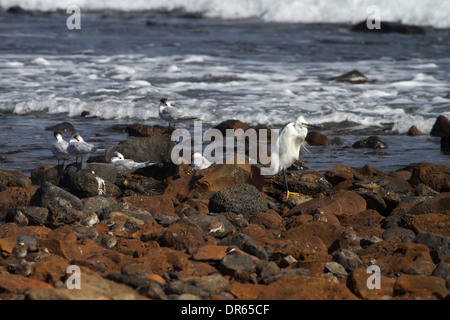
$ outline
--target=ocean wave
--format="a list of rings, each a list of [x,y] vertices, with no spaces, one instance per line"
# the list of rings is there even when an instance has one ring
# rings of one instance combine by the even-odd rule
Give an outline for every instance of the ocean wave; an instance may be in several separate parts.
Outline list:
[[[398,21],[403,23],[440,28],[450,28],[450,0],[399,0],[395,1],[383,0],[335,0],[331,1],[321,0],[231,0],[224,1],[220,0],[135,0],[131,2],[120,0],[61,0],[57,1],[49,0],[0,0],[0,8],[4,10],[16,6],[29,11],[65,11],[70,5],[77,4],[82,11],[103,11],[108,10],[132,12],[141,11],[153,11],[189,15],[193,17],[201,17],[225,19],[250,19],[255,18],[270,22],[303,23],[355,23],[367,19],[372,13],[369,8],[371,5],[379,6],[381,21]]]

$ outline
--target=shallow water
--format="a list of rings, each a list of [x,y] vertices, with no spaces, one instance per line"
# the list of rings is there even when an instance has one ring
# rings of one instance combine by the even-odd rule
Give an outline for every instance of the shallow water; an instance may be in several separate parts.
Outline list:
[[[437,116],[443,114],[450,118],[450,30],[427,28],[427,35],[365,34],[349,32],[350,23],[321,23],[317,24],[272,22],[265,19],[228,20],[213,18],[209,15],[190,15],[173,12],[128,12],[108,11],[82,14],[82,30],[67,30],[66,25],[67,14],[63,12],[23,14],[0,13],[0,114],[0,168],[17,170],[27,174],[38,165],[55,163],[49,150],[53,134],[43,128],[64,121],[70,121],[87,141],[95,143],[103,149],[128,138],[126,134],[112,130],[114,124],[138,123],[167,125],[158,118],[157,107],[160,97],[167,96],[186,114],[199,117],[206,129],[228,119],[238,119],[244,122],[279,128],[302,113],[310,123],[321,125],[323,132],[332,138],[338,136],[344,140],[344,146],[309,147],[310,153],[301,157],[312,169],[324,171],[339,163],[359,167],[368,163],[380,169],[393,170],[414,162],[450,163],[449,157],[440,153],[439,139],[428,136],[408,137],[403,134],[414,124],[425,133],[429,132]],[[355,141],[376,134],[389,145],[386,156],[370,155],[368,150],[349,148]],[[356,68],[376,83],[353,85],[328,80]],[[89,111],[90,117],[80,118],[81,111]],[[192,123],[179,125],[192,130]]]

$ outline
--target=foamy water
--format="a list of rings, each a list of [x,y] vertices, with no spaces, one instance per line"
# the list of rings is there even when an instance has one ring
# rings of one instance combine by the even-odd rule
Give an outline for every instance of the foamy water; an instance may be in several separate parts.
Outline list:
[[[49,162],[47,147],[53,136],[42,128],[63,121],[69,121],[77,125],[88,140],[94,140],[105,148],[126,138],[125,134],[112,132],[108,128],[115,123],[167,124],[158,118],[157,108],[160,98],[168,97],[183,113],[200,118],[207,128],[229,119],[279,128],[302,113],[309,123],[321,125],[326,134],[352,137],[375,134],[392,137],[405,133],[413,124],[427,134],[440,114],[450,117],[450,29],[426,28],[426,35],[372,34],[352,33],[350,23],[359,21],[366,16],[367,1],[310,1],[279,1],[276,6],[270,1],[183,1],[183,10],[179,9],[182,1],[135,1],[129,4],[121,1],[78,2],[82,10],[81,30],[67,30],[65,11],[49,13],[15,14],[0,11],[0,146],[0,166],[20,170],[25,162],[27,173],[37,164]],[[383,16],[395,18],[394,12],[402,5],[401,21],[444,28],[448,17],[441,17],[449,1],[439,1],[432,6],[425,1],[402,2],[372,1],[380,4]],[[428,137],[418,140],[405,140],[401,150],[415,150],[413,158],[400,152],[386,160],[389,165],[398,165],[406,161],[417,162],[431,155],[435,162],[447,162],[449,157],[440,155],[438,141],[433,140],[433,152],[427,149]],[[0,8],[19,5],[25,9],[49,11],[65,9],[66,1],[0,1]],[[375,83],[354,85],[329,80],[355,68]],[[324,167],[333,162],[335,154],[309,158]],[[362,155],[354,151],[350,156],[340,153],[339,160],[353,161]],[[89,117],[79,120],[82,111],[89,112]]]
[[[382,19],[388,21],[399,21],[404,23],[431,26],[438,28],[450,28],[450,0],[398,0],[394,1],[384,0],[339,0],[327,1],[305,0],[229,0],[225,1],[219,0],[136,0],[132,1],[114,0],[60,0],[56,1],[48,0],[0,0],[0,7],[7,8],[17,5],[27,10],[50,11],[65,10],[72,4],[78,5],[82,10],[91,11],[113,10],[126,11],[144,11],[149,10],[170,11],[181,10],[188,13],[199,14],[209,18],[236,19],[258,18],[270,22],[319,23],[354,23],[366,19],[371,13],[368,7],[374,5],[380,8]]]

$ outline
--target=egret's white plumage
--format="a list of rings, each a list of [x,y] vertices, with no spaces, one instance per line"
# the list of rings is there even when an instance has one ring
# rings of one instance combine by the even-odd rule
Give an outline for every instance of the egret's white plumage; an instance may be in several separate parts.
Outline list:
[[[97,149],[94,145],[86,142],[84,140],[79,133],[74,133],[68,145],[67,150],[69,154],[75,156],[76,158],[76,163],[81,156],[81,161],[82,161],[84,157],[88,157],[90,153],[95,153]]]
[[[69,143],[70,142],[65,141],[62,136],[60,132],[54,132],[54,136],[55,140],[53,142],[50,147],[50,149],[53,155],[57,157],[58,161],[58,166],[61,159],[62,160],[64,165],[64,161],[70,159],[71,155],[69,154],[67,150]]]
[[[130,173],[137,169],[153,165],[155,164],[148,161],[146,162],[135,162],[134,160],[130,159],[125,159],[123,155],[120,153],[116,151],[111,158],[110,162],[116,166],[119,173],[123,174],[126,173]]]
[[[198,152],[197,152],[192,155],[192,167],[191,171],[195,171],[208,168],[209,167],[213,164],[212,162],[208,160],[208,159]]]
[[[303,116],[298,116],[296,120],[286,125],[282,130],[277,141],[278,152],[272,152],[272,156],[271,158],[273,162],[271,168],[273,168],[272,174],[276,174],[283,171],[286,186],[287,196],[290,194],[286,177],[286,170],[298,159],[301,147],[305,148],[306,152],[306,137],[308,133],[307,123]]]

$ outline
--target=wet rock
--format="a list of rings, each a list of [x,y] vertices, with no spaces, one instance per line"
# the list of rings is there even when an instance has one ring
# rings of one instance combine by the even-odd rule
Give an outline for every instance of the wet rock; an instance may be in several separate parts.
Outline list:
[[[224,136],[226,136],[226,130],[232,130],[234,131],[238,129],[242,129],[244,132],[251,127],[247,124],[242,122],[239,120],[226,120],[215,126],[214,128],[219,130],[223,135]]]
[[[65,132],[75,133],[76,131],[74,127],[71,123],[67,122],[63,122],[55,125],[46,127],[45,130],[49,131],[60,132],[60,133]]]
[[[147,138],[128,140],[118,145],[107,148],[105,155],[106,162],[109,163],[112,154],[116,151],[120,152],[126,159],[132,159],[137,162],[144,162],[149,161],[156,164],[155,165],[140,169],[134,173],[141,173],[147,176],[151,176],[158,180],[164,179],[171,175],[175,174],[179,170],[178,166],[173,163],[171,159],[171,154],[172,148],[177,144],[173,141],[171,141],[171,135],[167,134],[155,134],[152,136]]]
[[[403,299],[413,299],[417,297],[428,300],[444,299],[448,297],[448,291],[445,286],[445,280],[438,277],[425,275],[416,275],[402,274],[397,280],[394,285],[393,290],[395,297],[399,297]]]
[[[60,185],[59,184],[63,170],[63,166],[62,165],[53,167],[48,165],[40,165],[35,169],[31,171],[31,175],[30,175],[33,186],[34,185],[40,186],[41,185],[45,182],[50,182],[56,185]]]
[[[379,137],[375,136],[371,136],[366,139],[363,139],[356,142],[351,146],[354,148],[366,148],[379,149],[383,149],[388,148],[387,144],[382,141]]]
[[[422,131],[421,131],[415,126],[411,126],[408,131],[407,134],[409,136],[418,136],[423,135]]]
[[[167,130],[168,129],[160,126],[150,126],[142,124],[132,124],[127,126],[126,127],[125,129],[129,136],[146,137],[150,137],[156,134],[162,134],[166,132]]]
[[[357,32],[380,33],[389,33],[412,34],[425,34],[425,29],[422,27],[414,25],[410,25],[404,24],[397,22],[384,21],[380,21],[380,29],[375,28],[369,29],[367,25],[367,21],[365,20],[355,24],[351,27],[351,31]]]
[[[450,133],[447,133],[447,134],[441,137],[441,144],[440,142],[441,151],[448,155],[450,151]]]
[[[414,241],[416,243],[423,244],[429,248],[431,257],[435,263],[439,263],[442,261],[446,261],[450,256],[450,238],[442,235],[433,233],[425,232],[420,232],[415,236]]]
[[[264,200],[256,187],[249,184],[242,184],[223,189],[215,193],[210,199],[209,206],[209,211],[218,213],[223,212],[233,212],[237,214],[242,214],[248,220],[257,213],[262,211],[264,212],[268,210],[267,204]]]
[[[375,82],[373,80],[369,80],[366,76],[357,70],[353,70],[351,71],[336,77],[331,78],[330,80],[332,80],[340,82],[346,82],[352,84],[356,84],[371,83]]]
[[[69,207],[79,211],[83,210],[83,204],[79,198],[68,192],[56,186],[51,183],[46,182],[39,187],[36,192],[33,196],[30,201],[30,205],[33,206],[45,207],[50,210],[55,208],[69,206]]]
[[[70,186],[70,190],[76,195],[81,198],[94,197],[99,195],[103,195],[116,197],[122,194],[120,189],[114,184],[107,180],[105,180],[99,176],[90,172],[82,170],[84,171],[78,171],[73,177]]]
[[[419,166],[413,169],[412,174],[410,181],[411,185],[415,187],[422,183],[426,185],[439,192],[450,192],[450,166],[446,165],[435,165],[427,163],[421,163]]]
[[[30,178],[20,173],[15,171],[3,170],[0,169],[0,191],[6,190],[7,188],[11,187],[30,188],[31,186],[31,182]]]
[[[309,131],[305,139],[310,146],[329,146],[330,144],[330,142],[329,137],[319,132],[311,131],[310,133]]]
[[[244,255],[237,253],[238,254],[231,253],[222,258],[218,264],[218,268],[221,272],[221,273],[225,275],[229,275],[233,276],[237,272],[253,272],[254,270],[253,259],[248,255]]]
[[[436,120],[430,132],[431,137],[432,136],[439,137],[443,137],[450,133],[450,120],[443,115],[440,115]]]
[[[36,191],[36,188],[10,187],[0,192],[0,217],[6,215],[8,211],[18,207],[28,206],[29,202]]]

